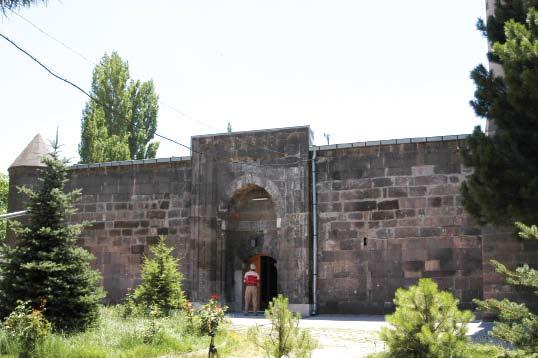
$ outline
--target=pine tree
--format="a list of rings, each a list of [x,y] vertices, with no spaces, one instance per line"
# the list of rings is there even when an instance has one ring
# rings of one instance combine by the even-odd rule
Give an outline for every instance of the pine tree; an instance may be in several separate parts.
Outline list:
[[[79,154],[83,163],[152,158],[156,157],[159,142],[150,142],[154,137],[157,126],[158,98],[152,81],[143,82],[130,80],[128,63],[124,60],[114,51],[110,56],[105,54],[101,60],[100,64],[95,67],[93,74],[91,94],[92,98],[87,103],[83,112],[81,135],[81,142],[79,146]]]
[[[179,260],[172,255],[173,248],[167,246],[165,237],[161,236],[158,243],[149,249],[153,257],[145,257],[141,271],[142,282],[136,289],[133,296],[135,303],[140,307],[147,308],[156,307],[163,313],[168,314],[175,309],[180,309],[185,301],[184,294],[182,288],[183,275],[179,270]]]
[[[492,312],[498,314],[498,321],[495,325],[490,334],[500,339],[511,343],[519,350],[513,356],[530,357],[534,354],[538,357],[538,316],[524,305],[513,302],[506,299],[500,301],[493,299],[488,299],[484,301],[476,300],[475,301],[480,309]],[[514,271],[510,270],[504,265],[496,261],[491,261],[497,272],[505,276],[509,284],[520,287],[524,287],[534,291],[534,295],[538,296],[538,270],[533,269],[526,265],[519,267]],[[526,240],[538,240],[538,229],[535,225],[528,227],[521,223],[515,223],[520,230],[519,236]]]
[[[492,120],[495,127],[495,134],[487,137],[478,126],[468,139],[462,152],[465,165],[474,169],[473,173],[462,186],[463,203],[468,212],[483,222],[489,222],[495,224],[509,224],[515,221],[538,222],[538,145],[538,55],[538,25],[535,7],[538,6],[538,0],[513,0],[509,1],[497,1],[495,15],[489,18],[486,25],[481,19],[477,26],[493,45],[493,51],[489,55],[490,60],[501,65],[503,73],[494,74],[481,65],[472,71],[471,76],[476,85],[475,99],[470,102],[477,115]]]
[[[538,0],[513,0],[509,1],[496,1],[495,16],[488,17],[487,24],[479,20],[478,27],[493,45],[493,51],[488,55],[490,60],[503,66],[501,73],[494,74],[480,65],[470,74],[477,86],[474,99],[471,103],[477,115],[493,120],[495,131],[494,136],[487,136],[477,127],[467,141],[467,145],[462,152],[465,165],[473,167],[474,172],[462,187],[462,192],[465,208],[474,216],[485,222],[505,224],[515,221],[538,222],[538,214],[538,134],[538,10]],[[538,320],[536,314],[523,305],[505,299],[501,301],[489,299],[484,301],[475,300],[479,308],[497,313],[499,321],[491,333],[496,337],[512,343],[520,351],[513,354],[526,357],[538,356]],[[506,276],[508,283],[538,291],[538,272],[527,265],[522,266],[512,271],[498,261],[492,261],[496,271]],[[521,231],[520,236],[525,239],[538,239],[538,229],[517,224]]]
[[[436,283],[430,279],[420,279],[417,285],[412,286],[407,289],[399,288],[396,293],[394,301],[396,308],[395,313],[387,316],[387,321],[391,324],[391,328],[383,328],[380,333],[381,339],[387,343],[389,350],[389,356],[395,358],[440,358],[445,357],[450,358],[468,358],[467,345],[468,340],[466,336],[467,325],[472,318],[471,311],[459,311],[458,302],[450,292],[438,291]]]
[[[19,224],[13,226],[17,239],[13,247],[6,246],[0,256],[0,317],[5,317],[17,306],[17,300],[30,301],[32,306],[37,309],[44,304],[46,317],[53,325],[56,330],[72,331],[85,329],[97,318],[99,303],[104,295],[100,285],[100,274],[89,267],[93,257],[84,248],[77,246],[77,237],[86,224],[69,225],[67,218],[75,212],[72,205],[80,196],[80,189],[64,194],[64,187],[67,181],[67,172],[66,161],[58,158],[57,139],[53,144],[53,151],[50,158],[42,159],[46,165],[40,176],[41,187],[37,192],[24,187],[20,189],[28,195],[30,201],[28,209],[29,224],[24,226]]]
[[[299,328],[299,324],[301,317],[299,313],[294,313],[289,310],[288,303],[288,298],[280,294],[269,303],[269,307],[265,311],[265,318],[270,321],[270,328],[269,332],[262,331],[257,325],[248,331],[248,338],[256,345],[264,351],[266,357],[274,357],[278,358],[285,357],[291,357],[304,358],[311,357],[312,353],[318,346],[318,342],[313,338],[308,330]]]

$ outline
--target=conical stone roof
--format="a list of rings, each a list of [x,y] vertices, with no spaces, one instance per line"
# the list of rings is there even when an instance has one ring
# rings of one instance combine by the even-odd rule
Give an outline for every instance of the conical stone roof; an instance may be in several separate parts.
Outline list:
[[[30,142],[11,165],[10,168],[17,167],[27,166],[34,167],[42,167],[46,166],[42,163],[42,157],[49,155],[50,150],[48,145],[42,136],[38,133]]]

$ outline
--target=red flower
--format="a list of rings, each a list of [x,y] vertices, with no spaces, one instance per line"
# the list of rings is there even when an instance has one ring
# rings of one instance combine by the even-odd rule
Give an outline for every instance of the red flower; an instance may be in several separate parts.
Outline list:
[[[211,296],[211,300],[215,300],[215,301],[219,299],[220,296],[217,294],[212,294]]]

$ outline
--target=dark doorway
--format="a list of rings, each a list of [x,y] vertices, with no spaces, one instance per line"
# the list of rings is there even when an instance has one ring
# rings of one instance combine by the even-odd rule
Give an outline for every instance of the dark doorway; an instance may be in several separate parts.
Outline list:
[[[260,277],[260,285],[258,290],[259,302],[259,309],[263,311],[269,306],[269,302],[275,297],[277,296],[277,278],[276,260],[269,256],[262,255],[258,254],[250,258],[246,261],[246,268],[250,267],[250,264],[256,264],[256,270]],[[244,294],[244,288],[243,290],[243,296]]]
[[[275,297],[277,296],[277,270],[275,265],[276,261],[272,258],[268,256],[261,256],[261,274],[262,272],[260,283],[260,309],[265,310],[269,306],[269,302]]]

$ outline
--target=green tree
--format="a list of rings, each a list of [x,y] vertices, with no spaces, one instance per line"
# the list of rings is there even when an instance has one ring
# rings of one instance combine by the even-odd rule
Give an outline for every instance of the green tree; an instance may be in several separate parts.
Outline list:
[[[534,7],[538,6],[538,0],[513,0],[511,1],[497,1],[495,14],[487,20],[487,25],[479,19],[478,27],[493,45],[493,51],[489,55],[490,60],[501,65],[503,73],[495,74],[480,65],[472,71],[471,76],[476,85],[475,99],[470,102],[477,115],[492,120],[495,128],[495,135],[487,136],[478,126],[467,140],[462,152],[465,165],[474,169],[473,173],[462,186],[463,203],[468,212],[483,222],[498,224],[507,224],[517,221],[538,222],[538,145],[538,41],[538,25],[536,11]]]
[[[517,350],[512,356],[531,357],[538,357],[538,316],[530,310],[524,305],[513,302],[506,299],[501,300],[489,299],[484,301],[476,300],[475,301],[480,309],[492,312],[498,314],[498,320],[495,325],[490,334],[500,339],[511,343]],[[505,276],[509,284],[533,290],[534,294],[538,296],[538,270],[533,269],[526,265],[519,267],[514,271],[510,270],[504,265],[496,261],[491,261],[497,271]],[[520,230],[519,236],[526,240],[538,240],[538,229],[535,225],[528,227],[521,223],[515,223]]]
[[[6,317],[17,305],[18,300],[29,301],[34,309],[45,305],[44,314],[56,330],[80,330],[85,328],[97,318],[99,303],[104,295],[100,285],[100,274],[90,268],[90,261],[93,257],[84,249],[77,245],[77,237],[86,224],[69,225],[66,219],[76,211],[72,205],[80,196],[80,189],[64,194],[64,187],[67,181],[67,172],[66,161],[58,159],[57,140],[53,145],[54,149],[50,157],[43,160],[46,166],[40,176],[41,185],[40,190],[36,192],[27,188],[20,189],[29,196],[28,216],[30,222],[25,226],[14,222],[13,226],[17,239],[13,247],[5,246],[2,250],[0,264],[0,317]]]
[[[406,358],[464,358],[468,357],[467,346],[468,341],[466,334],[468,322],[472,319],[471,311],[459,311],[457,301],[450,292],[438,291],[436,283],[430,279],[420,279],[417,285],[412,286],[408,289],[399,288],[396,292],[394,302],[396,306],[395,313],[386,317],[392,328],[382,328],[380,335],[382,340],[386,342],[389,349],[389,356],[395,358],[401,357]]]
[[[152,81],[143,82],[130,80],[128,64],[114,51],[110,56],[106,53],[94,70],[91,91],[92,98],[87,102],[83,113],[81,131],[81,142],[79,146],[79,154],[83,163],[152,158],[156,157],[159,142],[150,142],[154,137],[157,126],[158,98]]]
[[[227,133],[232,133],[232,126],[230,121],[228,121],[227,124]]]
[[[5,214],[7,211],[8,197],[9,183],[7,175],[0,173],[0,214]],[[0,220],[0,245],[5,241],[6,233],[6,220]]]
[[[28,7],[34,4],[42,2],[46,4],[46,0],[0,0],[0,8],[1,12],[5,14],[7,9],[8,10],[14,10],[20,7]]]
[[[183,275],[179,270],[179,260],[172,255],[173,248],[167,246],[165,237],[161,236],[158,243],[150,248],[152,257],[145,257],[141,271],[141,276],[142,282],[135,290],[133,297],[136,304],[140,307],[148,309],[151,307],[156,307],[165,314],[169,314],[172,309],[181,309],[185,300],[184,294],[182,288]]]
[[[265,317],[270,321],[271,327],[268,333],[262,332],[258,326],[251,328],[248,333],[249,339],[264,351],[267,357],[274,357],[278,358],[285,357],[310,357],[313,350],[317,348],[317,343],[311,336],[309,331],[304,329],[299,329],[300,314],[291,312],[288,307],[288,298],[280,294],[269,303],[269,307],[265,311]]]

